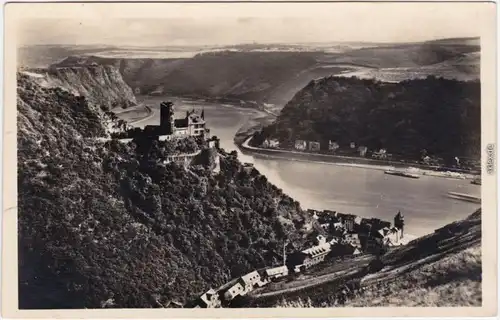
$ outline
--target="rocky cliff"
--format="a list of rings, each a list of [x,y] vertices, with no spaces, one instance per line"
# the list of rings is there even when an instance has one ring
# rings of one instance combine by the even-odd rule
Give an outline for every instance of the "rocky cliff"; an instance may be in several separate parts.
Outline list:
[[[21,75],[30,77],[42,87],[49,88],[58,88],[66,90],[70,93],[77,96],[83,96],[92,104],[101,106],[105,106],[109,109],[116,107],[121,107],[125,108],[137,104],[136,99],[132,90],[124,80],[119,70],[112,66],[108,65],[87,65],[69,64],[64,67],[53,67],[46,69],[29,69],[21,71]]]

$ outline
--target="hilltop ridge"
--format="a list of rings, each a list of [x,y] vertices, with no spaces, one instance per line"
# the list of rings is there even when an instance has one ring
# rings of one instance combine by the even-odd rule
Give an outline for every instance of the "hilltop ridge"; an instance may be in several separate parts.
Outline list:
[[[460,80],[470,80],[479,79],[479,58],[480,46],[477,38],[444,39],[414,43],[362,44],[364,43],[300,44],[248,44],[217,48],[206,48],[191,57],[152,58],[158,54],[158,48],[149,48],[150,52],[155,53],[151,58],[141,56],[148,48],[127,49],[112,48],[112,52],[124,52],[120,57],[106,54],[105,48],[102,52],[89,51],[85,56],[76,51],[69,51],[66,59],[54,61],[53,66],[102,64],[116,67],[136,93],[181,96],[197,98],[222,98],[236,101],[245,100],[274,104],[278,110],[292,98],[295,92],[306,85],[310,80],[333,75],[353,74],[388,81],[398,81],[424,77],[431,75]]]

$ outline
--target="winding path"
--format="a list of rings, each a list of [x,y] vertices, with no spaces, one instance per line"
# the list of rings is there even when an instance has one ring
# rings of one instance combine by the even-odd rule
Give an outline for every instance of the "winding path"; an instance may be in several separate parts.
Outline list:
[[[269,292],[258,294],[254,294],[250,293],[249,296],[256,298],[262,298],[280,295],[286,293],[290,293],[317,286],[326,283],[355,274],[359,271],[359,267],[355,269],[350,271],[339,271],[324,275],[308,279],[307,283],[302,285],[288,288]]]
[[[148,106],[143,103],[141,103],[132,107],[124,109],[120,108],[114,108],[114,109],[110,111],[113,112],[118,117],[123,114],[137,110],[140,108],[142,108],[146,109],[148,113],[145,117],[138,119],[134,121],[127,121],[128,120],[126,119],[121,119],[126,121],[128,122],[127,123],[131,125],[135,125],[139,123],[150,119],[155,116],[155,111]]]
[[[155,111],[150,108],[151,107],[146,106],[145,107],[149,112],[149,114],[145,117],[141,119],[131,122],[128,123],[131,125],[137,125],[137,124],[148,120],[154,117],[155,115]]]

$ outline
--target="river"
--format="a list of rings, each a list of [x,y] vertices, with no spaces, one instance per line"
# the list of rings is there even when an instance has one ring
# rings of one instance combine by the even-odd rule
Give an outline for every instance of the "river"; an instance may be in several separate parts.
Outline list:
[[[303,208],[327,209],[369,217],[375,217],[391,221],[399,209],[405,216],[407,233],[416,236],[424,235],[450,222],[462,219],[477,209],[480,205],[449,198],[445,195],[451,191],[471,194],[480,196],[480,186],[470,184],[470,180],[455,180],[421,175],[421,179],[410,179],[402,177],[385,175],[383,171],[338,164],[291,161],[279,159],[271,159],[261,155],[250,156],[239,152],[239,157],[242,162],[250,162],[274,184],[300,203]],[[238,149],[233,141],[234,135],[247,121],[255,116],[258,111],[252,109],[238,108],[232,106],[162,97],[137,97],[139,101],[151,106],[155,112],[155,116],[137,124],[142,127],[147,124],[159,124],[159,103],[164,100],[174,101],[178,118],[184,116],[186,111],[192,108],[200,109],[204,106],[206,123],[212,134],[220,138],[222,147],[227,150]]]

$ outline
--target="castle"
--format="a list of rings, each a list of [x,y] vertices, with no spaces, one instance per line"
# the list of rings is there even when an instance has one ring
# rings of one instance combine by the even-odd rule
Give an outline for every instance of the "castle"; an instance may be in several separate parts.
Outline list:
[[[189,136],[197,137],[202,136],[209,135],[209,129],[206,128],[206,123],[204,117],[204,110],[199,114],[193,110],[191,111],[187,111],[185,117],[176,119],[174,107],[172,102],[162,102],[160,105],[160,125],[148,125],[144,127],[144,132],[147,136],[159,138],[165,138]]]

